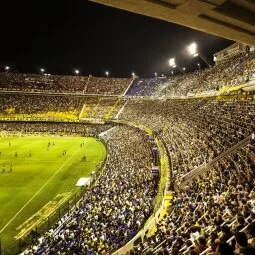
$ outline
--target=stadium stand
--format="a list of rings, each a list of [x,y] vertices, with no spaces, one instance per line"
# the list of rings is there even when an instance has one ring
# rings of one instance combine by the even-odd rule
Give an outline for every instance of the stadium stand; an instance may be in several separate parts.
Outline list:
[[[164,86],[164,85],[168,80],[168,78],[164,77],[158,77],[154,78],[138,78],[134,80],[134,81],[125,95],[126,96],[156,96],[159,94],[157,93],[160,88]]]
[[[139,123],[151,127],[155,134],[161,138],[165,143],[172,159],[173,174],[177,179],[194,169],[205,162],[208,162],[225,151],[229,148],[243,139],[247,136],[252,133],[254,127],[255,111],[255,104],[253,100],[173,100],[148,100],[130,100],[118,118]]]
[[[0,99],[2,103],[0,107],[0,111],[3,115],[4,113],[9,114],[13,113],[24,114],[30,114],[50,112],[57,112],[55,111],[64,112],[73,111],[77,114],[80,110],[84,102],[84,98],[72,96],[73,97],[62,95],[63,96],[47,95],[35,95],[27,94],[29,95],[21,94],[4,94],[0,93]]]
[[[185,96],[198,93],[199,92],[218,91],[224,87],[232,87],[243,83],[249,81],[253,74],[255,69],[255,64],[254,53],[252,52],[248,54],[243,53],[226,60],[210,68],[195,71],[191,73],[178,75],[170,78],[162,77],[147,79],[141,79],[137,78],[126,93],[127,96],[139,96],[172,97]]]
[[[201,174],[198,178],[186,185],[184,190],[179,190],[176,194],[171,206],[169,208],[169,214],[159,223],[155,235],[145,240],[146,241],[134,249],[133,254],[213,254],[218,246],[228,243],[231,245],[229,253],[219,253],[222,254],[234,254],[235,240],[238,242],[237,238],[241,230],[245,237],[250,236],[250,240],[241,249],[247,247],[254,248],[254,230],[255,202],[254,198],[255,162],[254,160],[255,152],[254,146],[250,142],[246,147],[242,148],[229,157],[222,160],[206,173]],[[240,254],[240,247],[236,246],[236,254]],[[244,234],[248,229],[251,231],[249,235]]]
[[[254,183],[255,159],[254,138],[255,124],[255,105],[254,94],[243,94],[239,96],[230,96],[182,99],[173,97],[181,97],[193,95],[203,92],[218,91],[250,81],[254,76],[255,64],[253,52],[232,57],[227,60],[218,62],[214,67],[168,78],[134,79],[107,78],[72,76],[50,76],[7,73],[0,73],[0,116],[6,118],[27,116],[69,116],[73,120],[99,119],[121,121],[130,125],[140,125],[152,129],[152,136],[164,144],[170,163],[168,190],[175,191],[171,205],[167,209],[167,214],[156,227],[156,233],[147,236],[131,250],[129,254],[214,254],[216,249],[221,254],[244,254],[245,249],[254,249],[255,209]],[[144,133],[133,127],[109,124],[99,125],[76,123],[1,121],[0,128],[1,132],[40,132],[77,134],[98,136],[102,132],[108,148],[108,154],[105,170],[71,214],[65,216],[22,254],[109,254],[124,245],[136,235],[153,212],[159,181],[152,173],[153,158],[151,145]],[[185,180],[186,176],[201,168],[197,175]],[[219,251],[228,249],[228,253]]]
[[[97,125],[99,124],[74,123],[55,122],[25,121],[0,121],[0,131],[1,129],[0,135],[4,135],[5,132],[16,134],[23,133],[21,134],[28,133],[41,133],[54,134],[58,135],[59,134],[63,134],[67,135],[69,134],[74,135],[74,134],[78,135],[87,136],[97,136],[102,133],[115,126],[111,124]]]
[[[43,94],[19,93],[9,93],[0,93],[0,99],[2,103],[0,106],[0,117],[21,117],[25,115],[32,117],[52,117],[53,119],[59,117],[76,119],[79,117],[80,119],[84,118],[105,119],[113,119],[122,107],[126,101],[126,99],[114,97],[86,97],[78,95],[68,94],[60,94],[56,95],[52,94]]]
[[[67,76],[44,74],[24,74],[18,73],[0,72],[0,90],[5,91],[16,91],[39,92],[72,93],[81,93],[101,95],[122,95],[128,87],[133,80],[130,78],[107,78],[88,76],[90,77],[82,76]]]
[[[81,92],[83,91],[88,80],[88,77],[78,76],[67,76],[53,75],[31,74],[9,73],[0,73],[0,90],[20,91],[39,92],[37,91],[61,92]]]
[[[86,100],[79,118],[88,118],[101,119],[105,119],[114,118],[126,101],[126,100],[122,98],[110,97],[99,97],[94,98],[86,98]]]
[[[108,147],[108,158],[104,171],[95,184],[82,201],[79,202],[79,206],[71,213],[71,216],[66,216],[54,227],[47,232],[31,249],[27,250],[24,254],[71,254],[106,254],[124,244],[134,236],[136,232],[140,229],[153,210],[153,203],[157,190],[158,179],[152,176],[150,167],[152,162],[152,158],[150,144],[147,137],[140,131],[131,127],[118,126],[105,133],[104,137]],[[132,145],[133,149],[129,150]]]
[[[130,78],[108,78],[96,77],[90,76],[89,79],[88,85],[86,91],[86,93],[90,94],[117,95],[122,95],[128,87],[132,81],[132,79]]]

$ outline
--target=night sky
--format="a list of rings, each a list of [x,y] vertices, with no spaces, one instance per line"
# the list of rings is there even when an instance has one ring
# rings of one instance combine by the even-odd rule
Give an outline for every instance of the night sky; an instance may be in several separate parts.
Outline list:
[[[56,74],[72,74],[75,67],[84,75],[103,76],[105,71],[109,71],[111,76],[118,77],[127,77],[133,72],[142,77],[152,77],[155,73],[169,75],[171,71],[167,61],[171,57],[175,57],[178,66],[186,67],[188,71],[194,70],[199,62],[202,67],[206,66],[200,58],[191,59],[187,54],[185,47],[194,40],[199,46],[200,52],[212,62],[212,54],[234,42],[174,24],[108,7],[82,0],[45,0],[25,1],[1,1],[0,70],[3,70],[5,65],[11,66],[12,71],[36,73],[43,67],[47,73]]]

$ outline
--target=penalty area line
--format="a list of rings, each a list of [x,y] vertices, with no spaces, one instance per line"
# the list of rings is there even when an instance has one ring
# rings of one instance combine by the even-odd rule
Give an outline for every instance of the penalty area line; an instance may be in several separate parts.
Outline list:
[[[65,166],[72,158],[80,149],[80,148],[78,149],[72,154],[68,160],[66,160],[64,164],[52,175],[38,191],[30,198],[18,212],[14,215],[4,227],[0,230],[0,235],[10,224],[20,213],[37,195],[57,174],[58,172],[62,170]]]

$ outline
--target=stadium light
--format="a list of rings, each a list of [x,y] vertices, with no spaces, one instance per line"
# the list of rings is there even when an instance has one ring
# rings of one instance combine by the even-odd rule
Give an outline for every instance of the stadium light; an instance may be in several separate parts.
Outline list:
[[[156,71],[154,74],[156,78],[158,74],[157,73]]]
[[[171,58],[170,57],[169,62],[170,67],[176,68],[174,67],[176,67],[175,58]]]
[[[77,68],[75,71],[76,76],[77,74],[78,76],[80,72]]]
[[[198,56],[197,45],[195,42],[191,43],[187,48],[187,49],[190,55],[194,57]]]
[[[109,75],[109,71],[106,71],[105,74],[108,78]]]
[[[135,75],[135,73],[133,71],[131,75],[132,75],[133,78]]]
[[[5,66],[5,71],[8,72],[10,68],[9,66]]]
[[[44,68],[41,68],[40,71],[42,74],[46,71],[45,70]]]
[[[202,56],[198,51],[198,47],[196,43],[194,42],[190,44],[187,48],[187,49],[189,53],[192,57],[195,57],[199,56],[208,66],[208,67],[212,67],[211,66],[209,62],[206,58],[207,57]]]

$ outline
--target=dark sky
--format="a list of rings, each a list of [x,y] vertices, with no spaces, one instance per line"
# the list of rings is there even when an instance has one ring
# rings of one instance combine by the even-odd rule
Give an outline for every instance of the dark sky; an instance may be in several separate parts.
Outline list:
[[[206,66],[200,58],[192,59],[186,54],[185,47],[190,43],[196,40],[202,55],[212,61],[212,54],[233,43],[224,39],[174,24],[100,5],[83,0],[55,0],[13,1],[1,1],[1,14],[0,18],[1,24],[0,51],[0,69],[3,70],[4,65],[10,65],[15,71],[36,73],[42,67],[52,74],[63,74],[72,73],[74,68],[78,68],[84,76],[90,74],[97,76],[103,76],[105,70],[110,71],[111,76],[120,77],[130,76],[133,71],[141,77],[148,77],[153,76],[154,72],[170,75],[170,69],[167,62],[170,57],[176,57],[177,66],[185,67],[190,71],[197,67],[198,61],[202,67]]]

